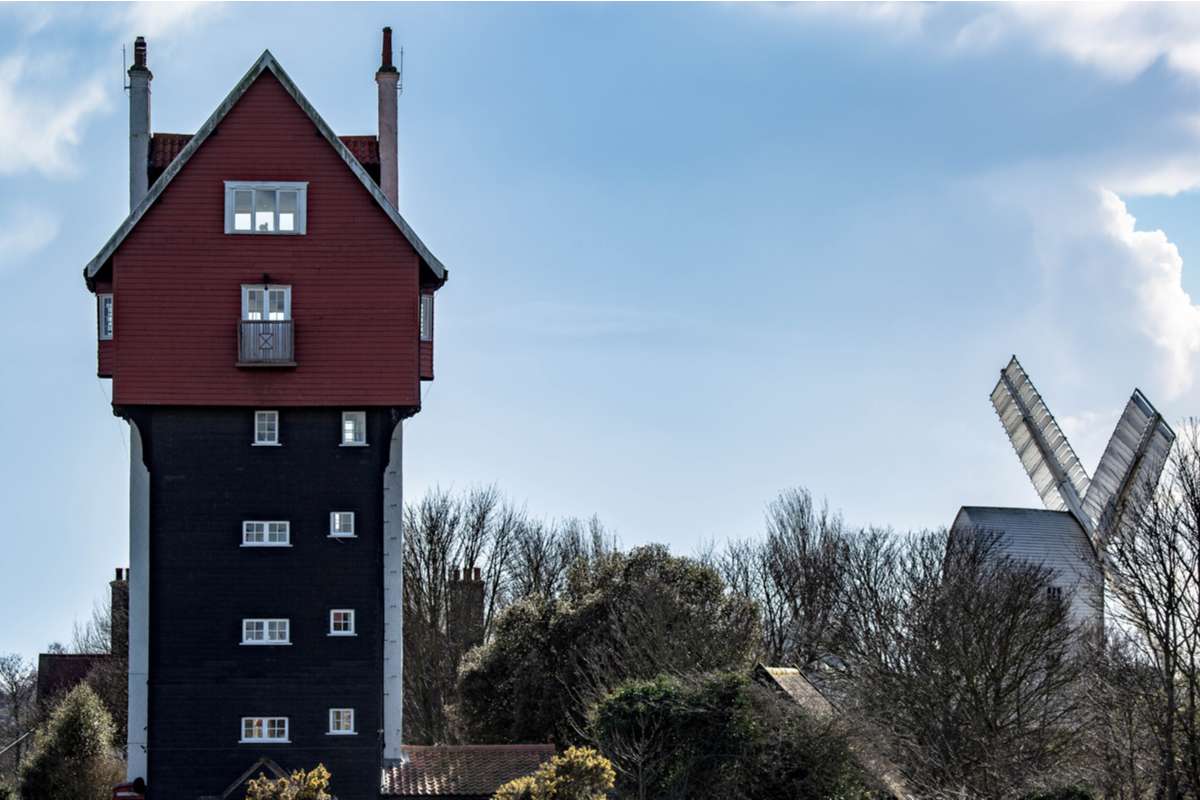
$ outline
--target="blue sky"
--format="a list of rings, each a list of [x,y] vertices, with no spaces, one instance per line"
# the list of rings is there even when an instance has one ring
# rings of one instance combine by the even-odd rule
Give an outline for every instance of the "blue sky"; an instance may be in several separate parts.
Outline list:
[[[390,23],[407,52],[400,110],[401,210],[452,272],[438,305],[437,378],[406,430],[406,492],[493,482],[532,512],[550,517],[597,514],[629,544],[660,540],[687,554],[705,542],[758,533],[764,504],[785,487],[806,486],[856,523],[912,528],[946,525],[961,504],[1036,505],[1037,499],[990,408],[988,394],[1009,354],[1018,353],[1091,471],[1132,388],[1139,385],[1172,421],[1196,413],[1200,278],[1184,264],[1200,254],[1200,16],[1179,6],[390,5],[0,6],[0,354],[6,390],[0,398],[0,499],[6,512],[0,650],[31,654],[69,635],[126,557],[127,432],[109,409],[110,386],[94,376],[94,307],[79,274],[127,212],[126,113],[119,48],[140,32],[149,38],[154,130],[192,133],[265,47],[271,50],[338,133],[374,133],[378,28]]]

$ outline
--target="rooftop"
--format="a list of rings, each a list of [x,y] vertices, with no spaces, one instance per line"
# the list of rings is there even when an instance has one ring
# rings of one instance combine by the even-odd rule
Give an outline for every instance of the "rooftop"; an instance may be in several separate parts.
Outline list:
[[[519,745],[403,746],[405,763],[385,766],[382,777],[381,795],[394,798],[490,798],[500,786],[509,781],[532,773],[556,753],[552,744]]]

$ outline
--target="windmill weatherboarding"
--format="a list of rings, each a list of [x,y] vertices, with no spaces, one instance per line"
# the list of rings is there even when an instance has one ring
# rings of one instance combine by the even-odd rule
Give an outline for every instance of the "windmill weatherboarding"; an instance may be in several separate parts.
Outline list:
[[[1135,390],[1126,407],[1091,479],[1088,475],[1063,432],[1015,355],[1003,370],[991,396],[992,404],[1021,462],[1047,510],[963,506],[958,513],[953,528],[971,527],[998,532],[1002,544],[1011,556],[1046,564],[1055,570],[1057,583],[1077,595],[1074,607],[1078,615],[1101,614],[1099,594],[1085,595],[1102,580],[1106,533],[1120,525],[1128,512],[1142,503],[1146,493],[1156,485],[1176,435],[1140,390]]]

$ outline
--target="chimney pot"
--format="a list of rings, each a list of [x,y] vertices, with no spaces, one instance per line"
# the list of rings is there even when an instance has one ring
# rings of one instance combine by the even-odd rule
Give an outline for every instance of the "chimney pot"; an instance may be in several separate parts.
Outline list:
[[[137,36],[134,45],[134,67],[139,68],[146,68],[147,64],[147,45],[144,36]]]
[[[381,70],[393,69],[392,29],[390,27],[383,27],[382,43]]]

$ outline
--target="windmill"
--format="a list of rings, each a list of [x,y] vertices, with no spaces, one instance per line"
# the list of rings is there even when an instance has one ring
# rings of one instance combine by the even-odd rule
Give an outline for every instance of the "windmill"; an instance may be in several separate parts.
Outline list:
[[[1145,490],[1156,485],[1174,440],[1174,432],[1140,390],[1135,389],[1120,418],[1093,476],[1089,477],[1049,409],[1015,356],[1011,357],[991,394],[991,401],[1010,440],[1046,510],[966,506],[959,510],[953,528],[970,527],[999,532],[1001,544],[1013,556],[1039,562],[1055,569],[1058,590],[1076,589],[1075,614],[1080,615],[1099,614],[1101,605],[1093,592],[1099,590],[1103,570],[1106,532],[1114,530],[1140,501]]]

